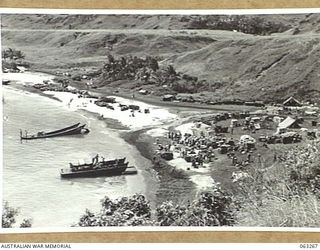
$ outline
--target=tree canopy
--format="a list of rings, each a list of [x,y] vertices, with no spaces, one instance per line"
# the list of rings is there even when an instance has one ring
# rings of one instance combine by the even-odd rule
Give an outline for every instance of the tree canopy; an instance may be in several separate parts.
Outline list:
[[[22,51],[10,48],[2,50],[2,59],[6,60],[8,58],[11,60],[25,59],[25,55]]]

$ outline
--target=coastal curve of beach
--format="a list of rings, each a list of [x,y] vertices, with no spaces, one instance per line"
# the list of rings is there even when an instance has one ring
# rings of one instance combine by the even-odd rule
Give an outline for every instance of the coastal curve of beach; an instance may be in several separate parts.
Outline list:
[[[171,112],[170,108],[164,107],[160,107],[132,99],[128,99],[116,96],[108,96],[115,98],[115,103],[110,103],[113,109],[98,106],[94,102],[98,99],[94,98],[89,98],[70,92],[48,91],[43,91],[44,95],[60,101],[65,108],[71,111],[83,110],[97,115],[97,118],[116,120],[129,131],[137,131],[146,129],[145,133],[151,137],[151,141],[159,137],[165,137],[168,131],[168,127],[173,124],[180,124],[181,118],[175,112]],[[3,79],[9,80],[14,82],[18,85],[20,84],[25,86],[32,87],[32,85],[46,81],[54,82],[54,76],[48,74],[37,72],[27,72],[21,73],[9,73],[3,74]],[[213,186],[214,181],[209,175],[209,169],[201,169],[190,174],[189,179],[199,191]],[[179,158],[177,158],[167,162],[171,167],[181,170],[186,171],[190,164]],[[120,105],[134,105],[139,106],[141,112],[135,111],[134,113],[130,110],[121,111]],[[176,128],[182,132],[188,132],[191,123],[187,124],[182,124]],[[148,113],[142,112],[147,108],[150,112]]]
[[[116,102],[109,105],[113,107],[113,109],[109,109],[105,107],[101,107],[93,103],[97,99],[91,98],[86,98],[80,97],[76,94],[66,92],[44,91],[44,93],[57,99],[70,108],[70,109],[75,110],[80,109],[99,114],[101,118],[106,118],[113,119],[119,121],[123,125],[129,128],[129,129],[136,130],[163,124],[175,120],[173,119],[178,119],[177,115],[169,112],[166,108],[161,108],[138,101],[123,98],[119,97],[109,96],[115,98]],[[140,107],[140,112],[136,111],[134,113],[130,110],[121,111],[119,104],[124,105],[136,105]],[[151,113],[144,113],[143,110],[148,109]]]

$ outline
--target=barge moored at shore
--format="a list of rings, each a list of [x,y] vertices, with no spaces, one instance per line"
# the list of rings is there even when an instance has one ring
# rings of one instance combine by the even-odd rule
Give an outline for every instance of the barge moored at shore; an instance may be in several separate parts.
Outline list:
[[[126,158],[123,158],[111,160],[104,160],[103,157],[100,161],[98,155],[93,158],[91,163],[79,162],[78,164],[74,164],[70,163],[70,168],[61,169],[60,174],[62,178],[69,178],[88,177],[111,176],[126,174],[136,174],[137,172],[134,166],[128,166],[129,162],[126,162]]]

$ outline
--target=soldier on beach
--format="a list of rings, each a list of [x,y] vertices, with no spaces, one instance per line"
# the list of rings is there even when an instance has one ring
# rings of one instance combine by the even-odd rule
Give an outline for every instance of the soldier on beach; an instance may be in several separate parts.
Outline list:
[[[237,163],[237,159],[234,155],[234,157],[232,157],[232,165],[236,165]]]
[[[258,154],[258,163],[261,163],[261,154]]]
[[[230,133],[233,134],[234,126],[232,124],[230,127]]]
[[[99,155],[97,154],[92,160],[92,164],[97,164],[99,160]]]
[[[247,155],[247,160],[249,164],[251,161],[251,154],[250,151]]]

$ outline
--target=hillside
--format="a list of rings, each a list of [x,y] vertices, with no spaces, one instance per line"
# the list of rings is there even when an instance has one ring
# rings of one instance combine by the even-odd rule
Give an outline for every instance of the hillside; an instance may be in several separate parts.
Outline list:
[[[222,16],[217,20],[209,16],[131,16],[104,16],[94,15],[90,16],[42,15],[2,15],[2,46],[20,49],[26,54],[26,58],[34,70],[54,71],[58,70],[81,71],[101,68],[106,61],[109,54],[115,57],[128,56],[136,56],[140,57],[151,56],[159,57],[159,66],[172,65],[176,71],[193,76],[206,81],[206,87],[202,87],[197,95],[207,96],[214,100],[227,100],[236,99],[249,100],[280,101],[292,95],[302,99],[314,101],[320,98],[320,84],[318,78],[320,71],[318,59],[320,55],[319,34],[320,15],[316,14],[306,15],[286,15],[258,16],[244,17],[243,22],[238,25],[239,29],[245,29],[241,25],[249,23],[257,32],[261,30],[256,21],[260,20],[262,24],[280,27],[282,32],[266,34],[247,34],[233,30],[231,24],[230,17]],[[124,88],[136,88],[128,81],[118,85]],[[220,27],[226,30],[217,30],[213,27]],[[199,24],[200,19],[201,25],[195,28],[194,24]]]
[[[13,29],[171,29],[175,30],[186,29],[214,29],[233,30],[237,28],[231,28],[232,19],[238,21],[242,25],[251,25],[262,26],[267,23],[270,30],[270,26],[277,27],[283,27],[283,31],[297,27],[303,32],[308,31],[320,31],[318,26],[320,18],[318,14],[301,14],[279,15],[213,15],[140,15],[68,15],[62,14],[58,15],[40,14],[22,14],[18,16],[13,14],[2,15],[2,27]]]

